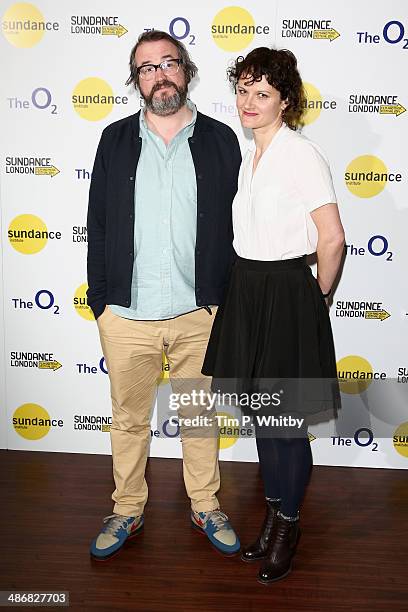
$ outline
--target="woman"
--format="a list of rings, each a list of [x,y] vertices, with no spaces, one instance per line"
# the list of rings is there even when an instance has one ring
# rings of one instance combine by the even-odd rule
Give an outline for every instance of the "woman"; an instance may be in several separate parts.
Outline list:
[[[338,211],[328,163],[319,147],[296,131],[305,107],[305,98],[295,56],[289,51],[261,47],[238,59],[229,72],[229,78],[235,88],[237,108],[243,127],[252,129],[254,141],[242,162],[237,193],[233,205],[234,248],[237,256],[224,304],[218,309],[203,366],[203,373],[214,377],[214,381],[235,381],[241,390],[279,390],[282,401],[278,409],[266,408],[263,413],[298,416],[336,405],[339,397],[333,341],[327,305],[333,283],[338,271],[344,245],[344,234]],[[305,421],[298,430],[284,426],[277,428],[262,426],[255,416],[258,455],[266,496],[266,516],[257,540],[241,552],[244,561],[264,560],[258,578],[263,584],[278,580],[289,574],[299,535],[299,509],[313,463]],[[317,252],[317,280],[313,276],[304,256]]]

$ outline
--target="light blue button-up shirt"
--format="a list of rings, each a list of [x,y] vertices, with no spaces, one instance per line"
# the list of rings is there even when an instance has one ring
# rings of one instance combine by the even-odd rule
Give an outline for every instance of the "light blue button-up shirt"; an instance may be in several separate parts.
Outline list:
[[[193,114],[190,123],[177,133],[167,146],[162,138],[148,128],[143,110],[140,117],[140,135],[142,139],[142,147],[136,173],[135,188],[135,229],[134,260],[131,293],[131,304],[129,308],[110,304],[112,312],[125,318],[143,320],[159,320],[171,318],[197,309],[195,297],[195,257],[197,200],[196,177],[188,140],[192,136],[197,114],[196,106],[188,100],[188,105]]]

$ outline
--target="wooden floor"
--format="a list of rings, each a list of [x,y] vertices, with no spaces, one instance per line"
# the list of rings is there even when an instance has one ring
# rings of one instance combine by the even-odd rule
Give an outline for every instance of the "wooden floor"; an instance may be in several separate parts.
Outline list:
[[[315,467],[302,510],[302,532],[293,572],[287,579],[269,586],[256,582],[257,565],[243,563],[239,558],[225,558],[212,549],[206,538],[193,530],[189,522],[189,508],[181,478],[181,461],[171,459],[150,459],[147,476],[151,496],[146,511],[145,532],[128,545],[113,559],[103,563],[91,561],[88,553],[89,543],[99,530],[102,517],[111,513],[111,458],[107,456],[5,451],[0,451],[1,517],[0,590],[70,591],[71,610],[139,610],[145,612],[232,612],[249,611],[300,612],[304,611],[397,612],[408,611],[408,472],[401,470]],[[244,543],[252,540],[263,517],[262,493],[257,464],[222,462],[221,502]]]

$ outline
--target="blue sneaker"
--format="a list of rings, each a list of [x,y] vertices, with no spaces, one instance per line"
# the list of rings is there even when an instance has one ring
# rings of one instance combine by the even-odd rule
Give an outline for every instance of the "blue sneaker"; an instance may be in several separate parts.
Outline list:
[[[228,516],[218,509],[206,512],[191,512],[191,519],[193,527],[205,534],[216,549],[225,555],[235,555],[240,549],[240,542],[229,522]]]
[[[143,529],[144,519],[143,515],[131,517],[114,514],[104,518],[103,521],[105,525],[95,540],[92,542],[90,550],[91,557],[98,560],[107,560],[120,550],[126,541],[130,540],[140,533]]]

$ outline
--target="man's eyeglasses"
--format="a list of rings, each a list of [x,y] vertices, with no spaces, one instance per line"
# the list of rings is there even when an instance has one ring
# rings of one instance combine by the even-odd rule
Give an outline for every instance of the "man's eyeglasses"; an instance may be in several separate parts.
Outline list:
[[[144,80],[150,80],[154,79],[155,73],[159,67],[165,75],[171,76],[176,74],[179,70],[180,65],[183,61],[180,59],[168,59],[156,65],[154,64],[146,64],[141,66],[137,68],[136,73]]]

